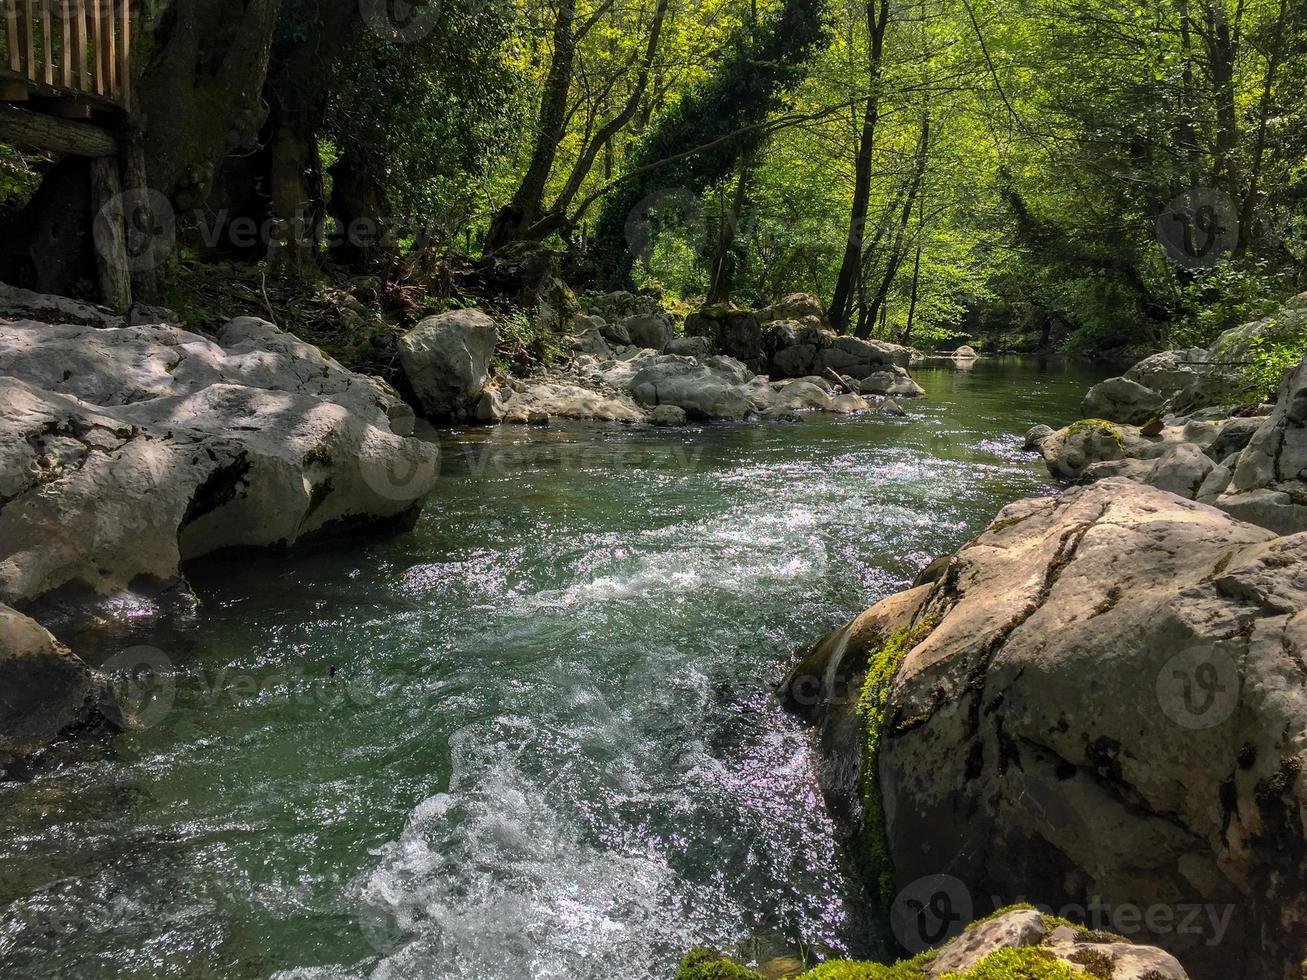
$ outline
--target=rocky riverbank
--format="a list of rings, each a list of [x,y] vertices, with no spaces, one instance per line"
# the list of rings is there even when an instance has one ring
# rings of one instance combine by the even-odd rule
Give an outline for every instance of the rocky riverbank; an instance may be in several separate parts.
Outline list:
[[[914,352],[898,345],[834,334],[815,298],[798,294],[760,312],[714,307],[689,316],[682,331],[652,297],[621,292],[598,297],[587,315],[578,309],[560,322],[560,343],[573,355],[563,363],[529,377],[495,377],[491,363],[496,344],[496,321],[479,310],[459,310],[427,318],[401,338],[398,358],[420,411],[436,422],[547,424],[552,418],[663,425],[747,419],[777,420],[808,411],[854,414],[878,407],[897,413],[896,399],[925,395],[907,372]]]
[[[1130,910],[1119,931],[1172,952],[1197,980],[1299,980],[1307,945],[1307,789],[1302,772],[1307,759],[1307,443],[1303,439],[1307,360],[1285,374],[1275,404],[1237,408],[1217,403],[1231,391],[1213,353],[1167,352],[1090,391],[1085,407],[1099,415],[1057,432],[1042,426],[1027,436],[1056,477],[1085,483],[1056,496],[1013,503],[966,548],[929,566],[911,589],[886,599],[815,645],[780,685],[783,701],[815,726],[819,782],[866,873],[870,898],[934,944],[970,918],[1024,899],[1087,922],[1094,910]],[[1118,977],[1171,975],[1133,971],[1107,957],[1091,975]],[[1307,297],[1298,297],[1284,315],[1303,315]],[[1025,976],[1070,976],[1046,965]],[[1144,381],[1154,396],[1139,408]]]
[[[741,349],[723,331],[687,335],[651,297],[619,292],[596,298],[584,314],[565,285],[541,288],[534,313],[572,356],[550,368],[515,377],[493,362],[502,340],[500,322],[478,309],[457,310],[426,318],[397,341],[395,384],[350,371],[316,347],[258,317],[237,316],[206,337],[177,325],[169,311],[136,307],[124,318],[80,302],[0,286],[0,641],[9,696],[0,717],[0,765],[38,749],[60,733],[130,724],[114,707],[105,681],[25,614],[42,602],[104,598],[131,587],[185,588],[183,564],[232,548],[283,549],[316,537],[411,523],[437,484],[438,454],[434,442],[413,437],[416,413],[443,424],[549,423],[569,419],[666,426],[725,420],[787,420],[802,412],[902,411],[886,394],[909,397],[922,393],[906,373],[912,352],[897,346],[835,336],[815,299],[799,295],[762,312],[731,311],[732,323],[753,323],[770,352],[747,360],[776,374],[774,380],[724,351]]]

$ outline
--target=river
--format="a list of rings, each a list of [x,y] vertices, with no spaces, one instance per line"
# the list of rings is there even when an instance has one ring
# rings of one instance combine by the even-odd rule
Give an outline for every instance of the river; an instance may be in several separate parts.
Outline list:
[[[680,954],[703,943],[755,960],[781,955],[867,954],[877,924],[866,922],[811,776],[805,731],[777,707],[769,688],[796,650],[908,582],[925,563],[972,538],[1006,502],[1053,489],[1038,459],[1020,451],[1020,434],[1034,422],[1069,423],[1087,386],[1104,375],[1079,366],[999,359],[913,371],[930,395],[902,419],[809,417],[798,423],[714,427],[678,432],[573,426],[445,434],[441,486],[412,533],[349,545],[319,545],[283,558],[216,560],[191,570],[198,609],[128,595],[90,649],[160,669],[132,687],[145,726],[104,744],[58,749],[0,788],[0,976],[19,978],[423,978],[497,980],[671,977]]]

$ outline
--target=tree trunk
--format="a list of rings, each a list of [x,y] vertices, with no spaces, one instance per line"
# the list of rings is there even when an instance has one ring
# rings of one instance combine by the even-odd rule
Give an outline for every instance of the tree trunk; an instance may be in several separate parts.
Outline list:
[[[924,176],[927,161],[930,130],[930,116],[928,112],[924,118],[913,172],[907,189],[894,240],[887,258],[885,270],[878,288],[872,299],[866,324],[860,324],[858,336],[865,337],[869,335],[866,331],[876,320],[878,314],[882,314],[887,297],[901,265],[903,256],[903,245],[912,210]]]
[[[1287,0],[1281,0],[1271,51],[1268,55],[1266,72],[1259,109],[1256,134],[1247,187],[1241,210],[1236,255],[1244,255],[1251,242],[1256,220],[1261,174],[1266,147],[1268,123],[1271,111],[1273,87],[1282,56],[1284,35],[1287,31]]]
[[[729,302],[734,282],[733,258],[731,254],[739,219],[745,204],[748,182],[754,158],[752,153],[743,160],[730,212],[722,216],[717,248],[712,265],[712,281],[707,301],[710,305]]]
[[[576,16],[575,0],[559,0],[559,8],[553,31],[553,53],[540,104],[533,152],[526,171],[511,201],[495,215],[486,237],[484,252],[489,254],[522,237],[540,218],[545,190],[559,144],[565,135],[568,96],[570,88],[577,41],[574,25]]]
[[[871,177],[875,136],[879,115],[879,97],[877,89],[881,72],[884,39],[889,17],[889,0],[870,0],[866,7],[870,44],[869,83],[870,89],[864,114],[855,163],[854,194],[844,254],[829,311],[831,322],[837,333],[847,329],[853,292],[862,262],[864,234],[870,200]]]

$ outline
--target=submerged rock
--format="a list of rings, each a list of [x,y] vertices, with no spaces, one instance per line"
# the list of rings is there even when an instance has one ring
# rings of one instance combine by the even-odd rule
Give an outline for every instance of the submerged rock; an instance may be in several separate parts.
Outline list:
[[[1057,908],[1096,901],[1113,907],[1218,909],[1197,937],[1142,920],[1130,938],[1156,943],[1180,956],[1194,977],[1228,980],[1289,976],[1307,953],[1307,841],[1299,815],[1307,808],[1307,693],[1297,652],[1307,641],[1307,533],[1284,538],[1216,510],[1128,480],[1111,479],[1057,497],[1023,501],[1006,508],[986,531],[959,552],[938,582],[889,598],[821,642],[792,672],[781,689],[788,703],[818,724],[819,778],[835,816],[851,828],[884,880],[882,896],[931,875],[949,875],[975,898],[1025,898]]]

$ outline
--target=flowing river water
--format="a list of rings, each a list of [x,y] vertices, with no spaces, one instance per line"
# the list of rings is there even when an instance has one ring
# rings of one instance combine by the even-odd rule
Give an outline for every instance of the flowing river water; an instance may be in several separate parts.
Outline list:
[[[1035,422],[1068,423],[1097,372],[1065,364],[998,359],[914,371],[929,393],[904,419],[808,417],[799,423],[709,427],[677,432],[609,428],[501,429],[445,436],[441,486],[412,533],[272,558],[213,561],[191,571],[200,607],[152,613],[149,599],[127,597],[97,646],[162,668],[133,687],[144,725],[105,744],[55,750],[0,788],[0,976],[18,978],[438,978],[500,980],[670,977],[682,952],[709,944],[754,961],[782,955],[867,954],[878,925],[867,921],[812,778],[806,731],[779,709],[769,688],[799,648],[909,581],[925,563],[972,538],[1006,502],[1053,489],[1038,459],[1020,451],[1022,433]]]

